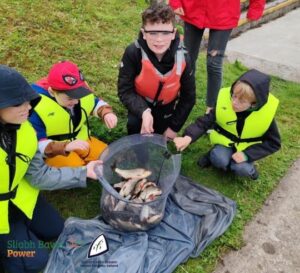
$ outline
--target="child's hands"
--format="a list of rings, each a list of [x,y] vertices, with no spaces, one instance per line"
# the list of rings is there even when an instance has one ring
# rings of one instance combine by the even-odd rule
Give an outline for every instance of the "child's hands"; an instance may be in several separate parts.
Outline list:
[[[151,110],[146,109],[143,113],[142,118],[142,124],[140,133],[143,134],[150,134],[154,132],[153,125],[153,117],[151,113]]]
[[[173,130],[168,127],[163,134],[163,135],[165,138],[173,140],[177,135],[177,133],[173,131]]]
[[[70,142],[66,145],[65,150],[66,152],[70,152],[76,150],[89,150],[89,143],[87,141],[79,140],[75,140]]]
[[[232,159],[237,163],[241,163],[247,161],[247,159],[246,155],[242,152],[237,152],[232,155]]]
[[[176,9],[175,8],[174,12],[176,15],[183,16],[185,15],[184,11],[182,7],[180,7]]]
[[[192,139],[190,136],[186,136],[182,137],[177,137],[173,139],[175,140],[173,140],[178,151],[182,151],[187,148],[187,146],[191,143]]]
[[[87,171],[87,177],[95,180],[97,179],[97,176],[94,170],[95,165],[102,164],[104,163],[100,160],[94,160],[96,161],[91,161],[86,165]]]
[[[117,116],[113,113],[107,113],[104,117],[103,119],[107,128],[112,129],[112,128],[116,127],[118,121]]]

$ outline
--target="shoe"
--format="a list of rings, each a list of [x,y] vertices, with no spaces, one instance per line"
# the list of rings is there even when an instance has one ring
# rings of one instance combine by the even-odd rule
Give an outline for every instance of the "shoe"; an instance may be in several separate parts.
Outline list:
[[[254,173],[251,174],[250,177],[252,180],[257,180],[259,176],[258,170],[257,172],[256,168],[253,169],[255,170]]]
[[[201,168],[205,168],[210,166],[211,164],[210,158],[209,157],[209,153],[205,154],[204,156],[200,157],[198,161],[197,160],[197,165]]]

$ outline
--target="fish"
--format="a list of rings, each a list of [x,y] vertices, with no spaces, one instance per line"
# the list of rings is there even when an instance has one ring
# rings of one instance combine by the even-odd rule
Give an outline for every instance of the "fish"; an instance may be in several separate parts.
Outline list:
[[[146,220],[148,222],[146,223],[153,224],[160,221],[163,217],[163,214],[161,213],[159,214],[157,214],[153,215]]]
[[[147,177],[151,175],[152,173],[152,172],[143,168],[129,169],[127,170],[116,168],[114,170],[117,174],[125,179],[130,179],[137,178],[142,179]]]
[[[119,193],[122,197],[125,197],[129,195],[134,189],[136,184],[139,180],[139,178],[131,178],[133,179],[129,179],[126,183],[125,182],[121,189]]]
[[[143,200],[148,202],[149,201],[153,201],[155,198],[156,197],[162,194],[162,190],[157,187],[149,186],[151,187],[148,187],[143,191],[140,193],[140,198],[143,199]]]

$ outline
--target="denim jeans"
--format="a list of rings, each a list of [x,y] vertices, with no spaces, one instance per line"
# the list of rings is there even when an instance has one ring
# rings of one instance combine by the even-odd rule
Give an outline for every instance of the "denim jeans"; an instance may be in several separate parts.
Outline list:
[[[207,84],[206,105],[209,107],[215,107],[216,101],[222,82],[222,70],[224,55],[229,37],[231,33],[232,29],[225,30],[221,30],[209,29],[209,38],[208,42],[206,63],[207,71]],[[192,68],[195,74],[196,62],[198,57],[200,46],[203,35],[205,29],[200,29],[193,25],[185,22],[184,29],[184,42],[189,54],[191,61]]]
[[[229,170],[233,171],[237,176],[244,176],[249,177],[253,179],[257,179],[257,172],[253,163],[251,162],[247,162],[237,163],[231,158],[233,153],[233,149],[229,147],[226,147],[222,145],[215,145],[213,149],[210,152],[210,158],[211,164],[217,168],[224,170],[224,171]]]

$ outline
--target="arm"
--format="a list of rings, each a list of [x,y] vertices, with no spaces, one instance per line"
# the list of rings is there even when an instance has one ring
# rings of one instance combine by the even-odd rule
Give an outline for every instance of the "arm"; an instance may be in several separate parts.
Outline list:
[[[143,113],[148,107],[146,102],[135,90],[135,86],[134,82],[136,77],[139,73],[141,69],[141,54],[139,49],[133,44],[126,48],[126,49],[122,59],[119,71],[118,80],[118,95],[121,101],[126,108],[132,113],[141,119]]]
[[[258,160],[267,156],[279,150],[281,146],[281,141],[279,132],[275,120],[273,120],[269,128],[265,134],[264,134],[262,143],[252,145],[243,151],[244,153],[248,158],[248,160],[252,162]]]
[[[196,92],[195,91],[195,79],[193,74],[191,70],[190,62],[188,57],[186,57],[186,67],[182,75],[181,80],[181,87],[179,100],[174,113],[170,122],[170,126],[169,126],[174,132],[178,132],[182,127],[187,119],[195,103]]]
[[[247,14],[247,18],[250,20],[256,20],[260,19],[263,13],[265,5],[266,0],[250,0],[249,6]]]
[[[93,115],[103,120],[106,126],[110,129],[114,128],[117,124],[117,117],[113,111],[111,106],[109,105],[101,99],[96,97],[95,98],[95,107],[93,111]]]
[[[31,184],[36,187],[40,189],[47,190],[66,189],[78,187],[86,187],[87,167],[69,168],[54,168],[49,166],[45,164],[40,152],[37,152],[30,163],[29,167],[26,174],[26,177]]]

